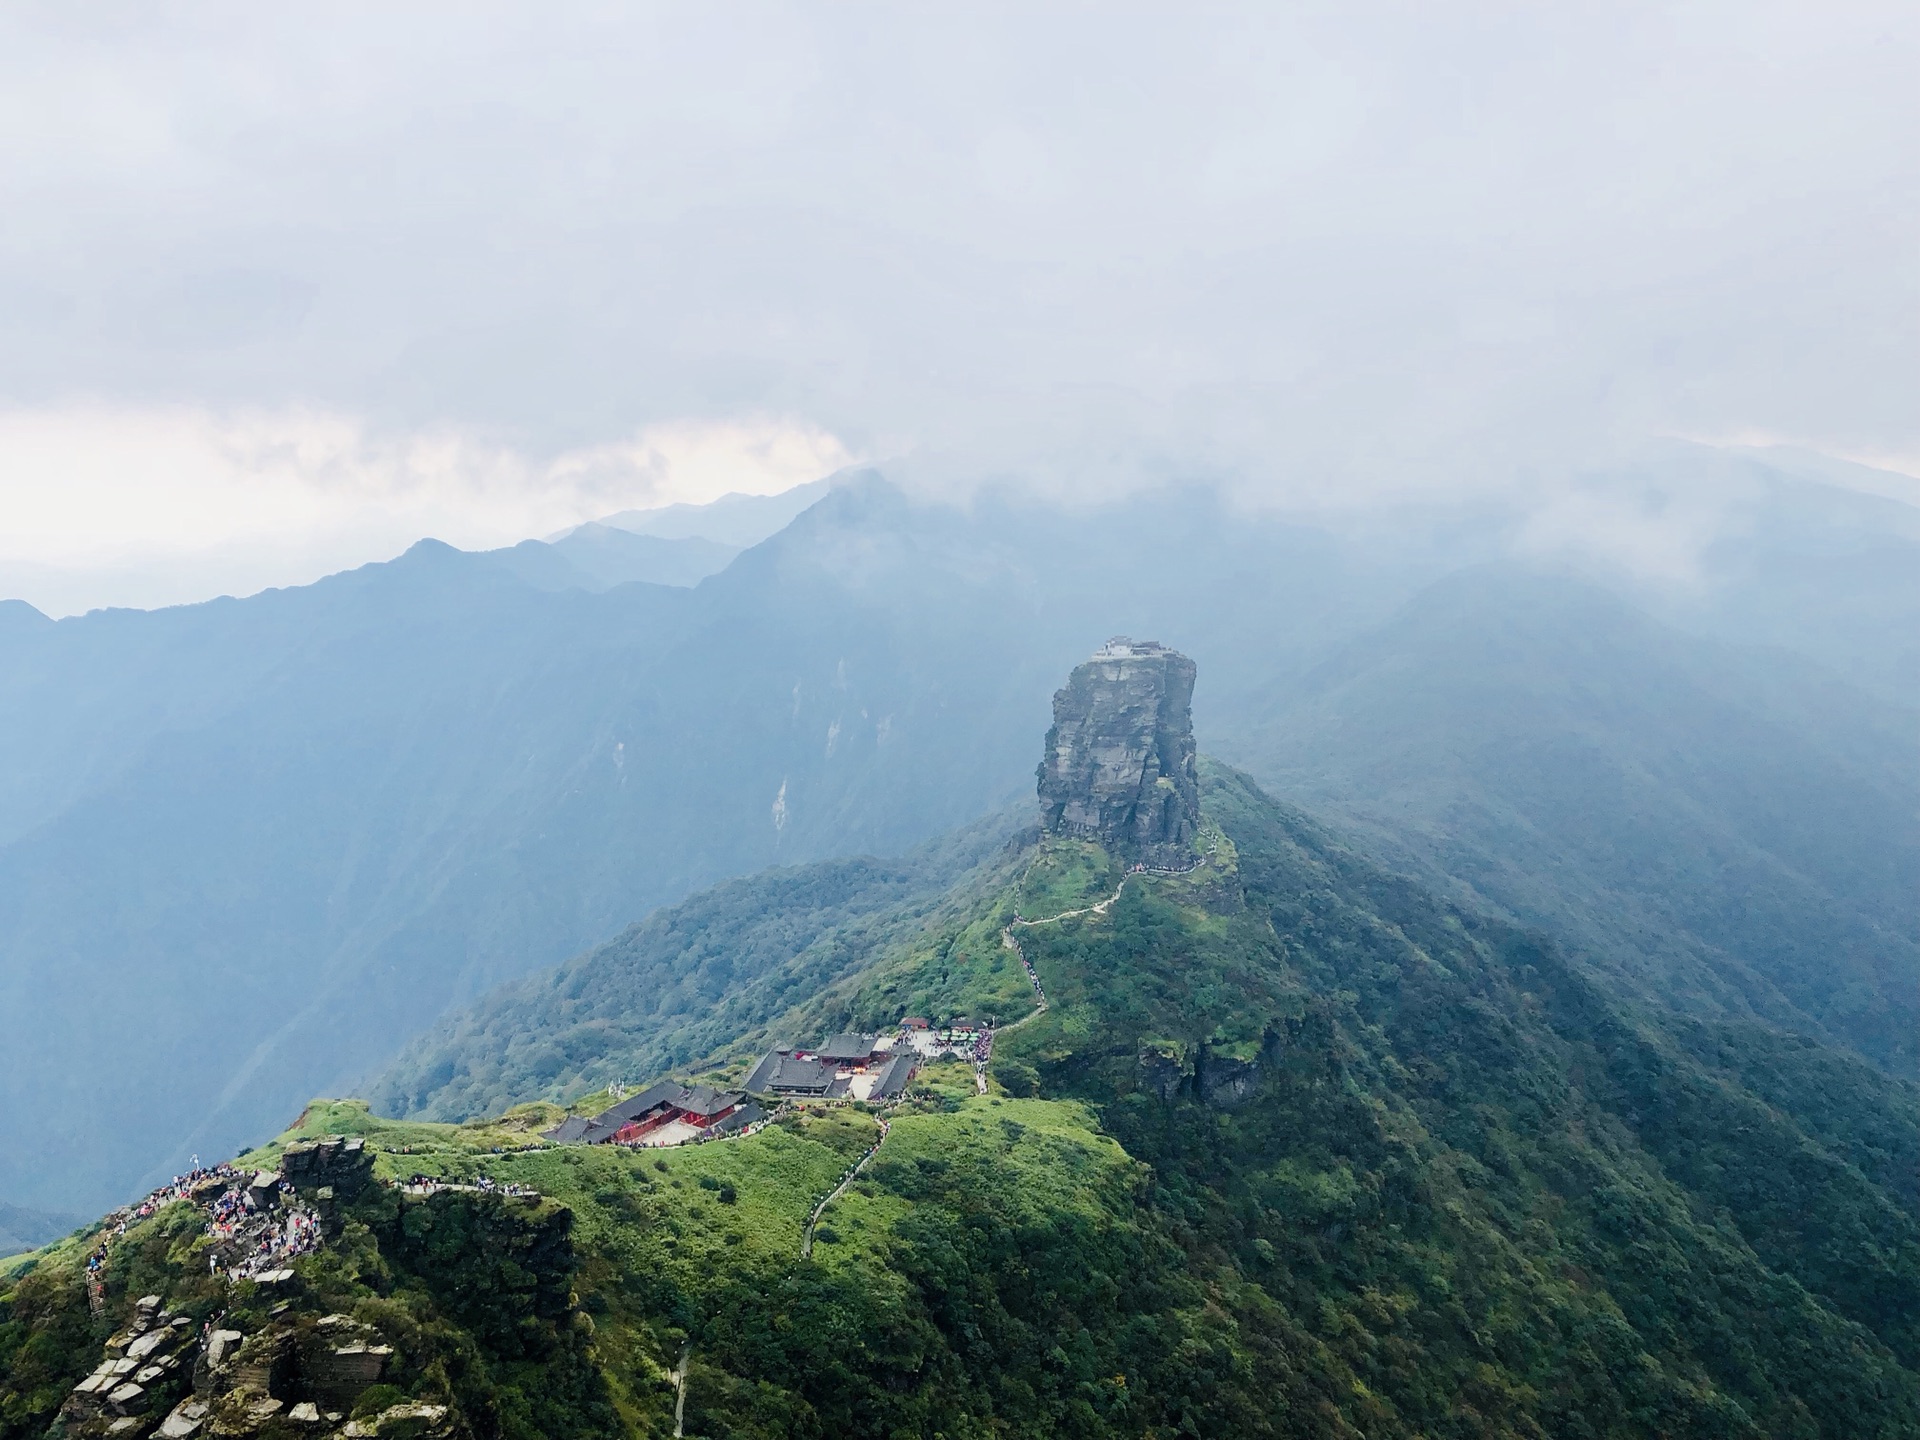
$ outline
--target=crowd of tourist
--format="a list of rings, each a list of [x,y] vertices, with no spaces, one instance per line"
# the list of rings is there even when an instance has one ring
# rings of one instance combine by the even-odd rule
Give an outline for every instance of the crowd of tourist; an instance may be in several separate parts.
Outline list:
[[[405,1191],[411,1195],[427,1195],[443,1190],[467,1191],[515,1197],[537,1197],[538,1191],[517,1182],[497,1182],[491,1176],[481,1175],[470,1181],[453,1181],[416,1172],[405,1184]]]
[[[230,1280],[249,1279],[282,1267],[289,1261],[319,1248],[323,1235],[317,1214],[296,1207],[289,1210],[283,1221],[274,1221],[271,1217],[256,1236],[248,1229],[239,1232],[247,1247],[224,1268]]]
[[[166,1205],[189,1198],[210,1179],[227,1179],[235,1177],[237,1173],[232,1165],[223,1163],[212,1167],[195,1166],[183,1175],[175,1175],[170,1181],[156,1188],[136,1204],[112,1213],[96,1247],[87,1260],[86,1269],[90,1276],[97,1274],[104,1266],[111,1241],[123,1237],[129,1227],[155,1214]]]

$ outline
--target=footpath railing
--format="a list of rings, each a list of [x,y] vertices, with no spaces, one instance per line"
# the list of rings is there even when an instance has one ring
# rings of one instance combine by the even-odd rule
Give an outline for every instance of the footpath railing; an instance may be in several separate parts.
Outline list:
[[[885,1113],[876,1116],[880,1133],[874,1143],[847,1167],[829,1193],[817,1204],[804,1227],[800,1255],[803,1260],[811,1256],[817,1225],[828,1206],[845,1191],[859,1173],[880,1151],[890,1130],[890,1119]]]

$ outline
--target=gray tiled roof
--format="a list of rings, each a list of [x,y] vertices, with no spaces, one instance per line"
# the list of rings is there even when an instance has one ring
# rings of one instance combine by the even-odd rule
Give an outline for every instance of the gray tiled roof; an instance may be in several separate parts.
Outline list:
[[[873,1054],[878,1041],[878,1036],[851,1033],[835,1035],[825,1041],[817,1052],[821,1059],[836,1061],[865,1061]]]
[[[870,1094],[870,1098],[893,1098],[904,1091],[912,1073],[913,1057],[902,1055],[888,1062],[881,1072]]]
[[[678,1103],[679,1108],[694,1116],[701,1117],[715,1115],[739,1103],[743,1097],[741,1093],[717,1091],[711,1086],[699,1085],[686,1092]]]
[[[766,1113],[762,1107],[755,1102],[749,1101],[712,1127],[719,1133],[727,1134],[740,1130],[764,1118]]]
[[[678,1105],[686,1092],[684,1087],[672,1080],[664,1080],[610,1107],[594,1118],[597,1124],[616,1130],[641,1118],[664,1105]]]
[[[758,1093],[791,1093],[822,1094],[829,1093],[835,1077],[834,1067],[815,1059],[806,1059],[776,1051],[764,1056],[744,1083],[744,1089]]]
[[[689,1088],[674,1080],[664,1080],[614,1105],[592,1118],[570,1117],[553,1129],[543,1133],[545,1138],[560,1143],[605,1143],[621,1129],[665,1107],[684,1110],[697,1119],[716,1115],[739,1103],[745,1097],[739,1092],[723,1092],[706,1085]]]

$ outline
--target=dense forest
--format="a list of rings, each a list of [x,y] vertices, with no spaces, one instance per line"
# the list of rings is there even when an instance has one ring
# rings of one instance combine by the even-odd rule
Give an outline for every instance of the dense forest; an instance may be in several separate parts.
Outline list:
[[[651,1152],[529,1145],[560,1109],[540,1102],[466,1125],[378,1119],[359,1103],[318,1104],[255,1164],[302,1135],[366,1135],[381,1175],[529,1185],[542,1199],[372,1186],[333,1217],[328,1243],[297,1261],[291,1295],[210,1283],[194,1211],[166,1206],[105,1247],[101,1313],[90,1313],[80,1266],[103,1238],[85,1233],[13,1268],[0,1307],[0,1440],[42,1435],[140,1295],[253,1336],[349,1315],[393,1346],[390,1372],[353,1407],[360,1434],[397,1434],[420,1416],[474,1437],[635,1433],[711,1436],[1905,1436],[1920,1432],[1920,1099],[1910,1085],[1812,1040],[1742,1020],[1716,1024],[1627,1007],[1539,936],[1437,899],[1225,769],[1206,771],[1207,858],[1187,875],[1133,875],[1093,846],[1018,835],[955,851],[953,888],[931,898],[909,873],[796,873],[711,894],[707,922],[765,940],[766,975],[824,944],[836,958],[707,1048],[717,1076],[766,1036],[948,996],[1004,995],[1011,920],[1025,916],[1017,941],[1044,984],[1050,1008],[998,1038],[987,1094],[961,1065],[929,1066],[901,1107],[800,1110],[748,1139]],[[566,1032],[569,1075],[617,1073],[654,1040],[576,1024]],[[637,980],[659,973],[674,919],[628,942]],[[800,1244],[815,1205],[884,1134],[877,1150]],[[784,886],[796,910],[785,932],[771,915],[756,908]],[[240,1417],[226,1432],[287,1430],[286,1420]]]

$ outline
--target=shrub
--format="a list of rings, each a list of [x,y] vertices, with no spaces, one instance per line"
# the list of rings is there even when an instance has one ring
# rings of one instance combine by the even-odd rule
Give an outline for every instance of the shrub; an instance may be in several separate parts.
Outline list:
[[[392,1384],[379,1383],[371,1386],[363,1392],[353,1407],[351,1419],[364,1419],[376,1416],[389,1407],[406,1402],[406,1394]]]

